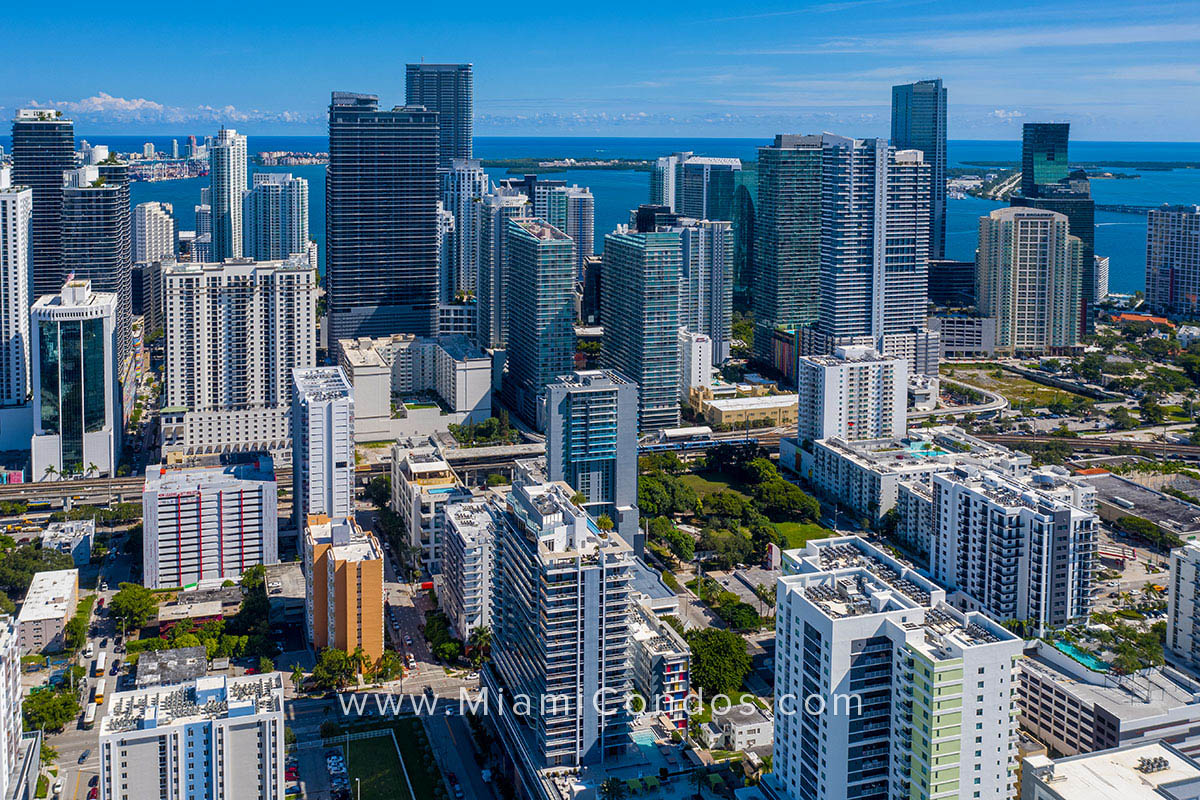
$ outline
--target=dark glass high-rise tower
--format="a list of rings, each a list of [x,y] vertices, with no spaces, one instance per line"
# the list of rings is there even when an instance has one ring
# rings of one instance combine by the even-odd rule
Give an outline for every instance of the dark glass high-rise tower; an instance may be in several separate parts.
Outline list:
[[[406,71],[406,106],[421,106],[438,113],[439,135],[439,167],[448,168],[454,159],[472,159],[473,115],[473,76],[471,64],[407,64]]]
[[[62,221],[62,256],[64,276],[72,276],[77,280],[89,280],[95,291],[116,294],[117,302],[115,323],[118,368],[123,369],[131,348],[132,302],[131,269],[131,214],[128,164],[111,157],[105,162],[68,171],[63,180]]]
[[[945,255],[947,131],[947,93],[940,78],[892,87],[891,144],[897,149],[917,149],[923,151],[925,164],[929,165],[931,175],[930,230],[930,259],[943,259]]]
[[[1021,195],[1027,198],[1038,197],[1040,186],[1056,183],[1068,178],[1068,159],[1069,123],[1027,123],[1023,125]]]
[[[1068,218],[1070,235],[1079,238],[1081,245],[1081,263],[1086,266],[1081,270],[1081,306],[1079,316],[1081,334],[1090,333],[1094,328],[1093,309],[1096,302],[1095,272],[1092,268],[1095,252],[1095,205],[1090,193],[1090,182],[1084,170],[1070,171],[1068,159],[1069,123],[1026,123],[1023,130],[1022,173],[1021,194],[1011,197],[1011,206],[1045,209],[1063,214]]]
[[[437,115],[430,111],[400,107],[380,111],[376,95],[333,92],[329,115],[330,162],[326,174],[326,281],[332,346],[336,339],[406,333],[429,337],[435,330],[438,295],[437,210],[440,189],[437,172],[438,142]]]
[[[31,186],[33,193],[33,205],[30,240],[29,278],[31,304],[42,295],[58,293],[62,288],[64,274],[62,262],[61,229],[63,173],[75,167],[74,154],[73,123],[58,112],[47,109],[20,109],[12,127],[13,184]]]
[[[761,362],[770,364],[773,332],[777,329],[795,330],[816,321],[818,313],[821,240],[822,143],[820,136],[778,135],[772,145],[758,148],[758,184],[754,226],[754,288],[751,293],[756,326],[754,338],[755,358]]]

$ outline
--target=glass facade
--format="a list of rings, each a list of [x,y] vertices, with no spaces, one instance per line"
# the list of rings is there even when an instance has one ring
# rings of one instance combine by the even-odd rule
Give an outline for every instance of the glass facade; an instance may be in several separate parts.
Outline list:
[[[753,257],[754,269],[752,298],[756,325],[754,341],[756,359],[771,364],[771,344],[775,329],[794,329],[816,322],[818,310],[818,287],[821,245],[821,197],[822,153],[821,136],[778,135],[772,146],[759,148],[757,202],[755,207]]]
[[[941,79],[893,86],[891,144],[898,149],[917,149],[922,151],[931,170],[930,258],[944,259],[945,243],[947,134],[946,121],[947,95]]]
[[[42,295],[56,293],[61,289],[64,275],[61,231],[63,192],[63,172],[75,168],[73,122],[49,110],[41,112],[22,112],[12,125],[12,177],[14,185],[29,185],[33,191],[29,270],[31,302]]]
[[[83,387],[83,424],[86,432],[100,432],[105,426],[105,381],[104,320],[97,318],[82,321],[82,336],[81,334],[83,369],[82,379]]]
[[[60,473],[75,474],[83,472],[83,360],[81,323],[77,321],[62,321],[60,325],[60,354],[61,418],[62,422],[61,439],[62,466]]]
[[[1039,195],[1039,186],[1056,183],[1068,177],[1068,153],[1069,123],[1028,123],[1023,126],[1021,194],[1026,197],[1035,197]]]
[[[437,209],[440,192],[438,176],[438,115],[429,111],[403,109],[379,110],[377,96],[336,92],[329,110],[330,159],[326,180],[326,283],[332,339],[405,333],[429,337],[435,330],[438,295]]]
[[[38,322],[39,330],[39,346],[40,392],[40,429],[47,434],[56,434],[60,432],[59,392],[59,367],[60,359],[59,352],[58,331],[56,323],[42,320]]]

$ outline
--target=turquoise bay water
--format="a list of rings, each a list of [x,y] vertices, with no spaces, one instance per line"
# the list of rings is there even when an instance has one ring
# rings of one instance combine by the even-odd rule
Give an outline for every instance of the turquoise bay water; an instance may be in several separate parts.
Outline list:
[[[755,147],[768,143],[766,139],[531,137],[478,137],[474,146],[478,158],[649,158],[679,150],[691,150],[704,155],[755,158]],[[1110,257],[1110,291],[1131,292],[1144,288],[1145,252],[1145,216],[1098,211],[1096,218],[1096,253]],[[603,235],[628,219],[629,211],[648,198],[648,173],[631,171],[573,170],[548,176],[590,187],[596,199],[596,249],[603,249]],[[1142,205],[1169,203],[1200,204],[1200,170],[1174,170],[1166,171],[1142,171],[1136,180],[1093,180],[1092,189],[1097,202]],[[1071,142],[1072,161],[1200,161],[1200,143]],[[974,198],[949,201],[947,225],[947,257],[963,260],[974,259],[978,218],[1003,205]],[[194,210],[206,178],[132,185],[133,203],[155,200],[172,203],[181,230],[194,229]],[[947,156],[952,167],[967,161],[1014,161],[1019,159],[1019,141],[950,141]],[[310,233],[324,248],[324,166],[255,167],[251,170],[293,173],[310,181]],[[266,150],[320,151],[328,148],[324,136],[249,136],[248,146],[251,154]],[[160,152],[170,152],[171,136],[88,136],[79,136],[124,152],[141,149],[142,142],[150,140]],[[494,180],[504,176],[504,170],[488,170]],[[0,145],[10,147],[8,137],[0,137]],[[182,149],[187,136],[177,136]]]

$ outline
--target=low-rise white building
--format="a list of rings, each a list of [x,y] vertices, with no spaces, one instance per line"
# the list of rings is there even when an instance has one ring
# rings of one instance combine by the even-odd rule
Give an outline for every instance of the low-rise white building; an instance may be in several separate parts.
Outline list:
[[[774,725],[772,715],[751,702],[747,701],[735,705],[725,712],[712,711],[712,723],[721,733],[720,742],[712,746],[735,752],[743,752],[753,750],[768,750],[772,747]]]
[[[99,727],[100,796],[108,800],[144,800],[148,798],[212,798],[218,800],[278,800],[284,799],[284,694],[282,673],[275,672],[244,677],[208,676],[182,684],[114,693]]]
[[[377,441],[409,435],[426,434],[448,429],[448,424],[469,424],[481,422],[491,416],[492,358],[462,335],[450,335],[434,338],[424,338],[406,334],[397,334],[390,337],[339,340],[339,362],[353,386],[356,400],[355,435],[358,442]],[[404,402],[405,397],[435,395],[445,407]]]
[[[31,654],[61,651],[65,645],[65,624],[75,612],[78,602],[79,569],[36,572],[19,611],[17,619],[22,654]]]
[[[41,538],[42,548],[56,551],[71,556],[76,567],[85,566],[90,560],[96,522],[92,519],[51,522],[43,532]]]
[[[1119,676],[1106,669],[1093,669],[1047,643],[1036,639],[1027,651],[1018,668],[1018,696],[1021,726],[1054,751],[1069,755],[1164,740],[1192,758],[1200,754],[1200,681],[1169,666],[1148,669],[1131,676]]]
[[[1166,742],[1159,741],[1055,759],[1043,754],[1030,755],[1022,762],[1020,797],[1024,800],[1193,800],[1200,795],[1200,764]]]

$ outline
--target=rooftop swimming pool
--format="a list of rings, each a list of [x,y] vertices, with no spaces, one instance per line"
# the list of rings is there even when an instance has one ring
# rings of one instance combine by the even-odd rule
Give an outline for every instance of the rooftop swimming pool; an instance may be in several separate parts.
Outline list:
[[[938,456],[947,454],[947,451],[930,443],[922,441],[912,441],[907,444],[905,451],[906,455],[917,458]]]
[[[1100,659],[1090,652],[1082,649],[1070,643],[1060,641],[1054,643],[1054,647],[1094,671],[1101,672],[1108,672],[1111,667],[1108,663]]]

